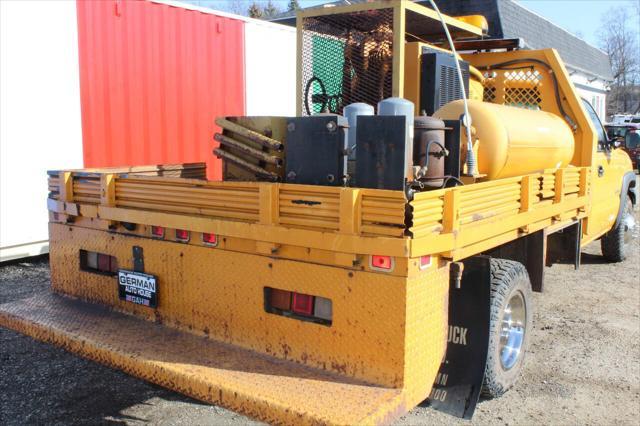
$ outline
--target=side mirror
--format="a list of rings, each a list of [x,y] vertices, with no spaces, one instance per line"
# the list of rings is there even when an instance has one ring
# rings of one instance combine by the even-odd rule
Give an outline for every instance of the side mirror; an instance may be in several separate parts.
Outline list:
[[[614,147],[617,148],[624,145],[625,139],[625,137],[623,136],[617,136],[615,137],[614,137],[612,142]]]

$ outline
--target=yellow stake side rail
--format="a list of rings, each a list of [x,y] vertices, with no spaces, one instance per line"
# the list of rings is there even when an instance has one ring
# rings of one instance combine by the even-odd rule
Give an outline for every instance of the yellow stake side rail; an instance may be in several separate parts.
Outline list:
[[[67,215],[184,229],[195,232],[205,232],[275,244],[282,244],[356,254],[374,254],[413,258],[429,254],[439,254],[452,259],[460,259],[562,221],[574,220],[586,216],[589,196],[589,168],[568,167],[534,174],[439,190],[419,193],[409,203],[402,191],[298,185],[255,182],[210,182],[200,179],[154,176],[115,170],[68,171],[50,172],[48,210]],[[411,224],[405,224],[405,212],[408,204],[410,208]],[[174,166],[150,166],[165,169]]]

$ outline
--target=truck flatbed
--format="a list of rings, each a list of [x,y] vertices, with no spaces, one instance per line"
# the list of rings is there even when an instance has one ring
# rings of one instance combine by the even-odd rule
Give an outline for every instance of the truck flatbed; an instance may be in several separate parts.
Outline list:
[[[416,194],[412,201],[407,200],[403,191],[327,187],[259,182],[210,182],[200,179],[147,176],[96,170],[89,172],[60,171],[51,173],[49,179],[49,208],[63,223],[67,216],[94,222],[108,228],[108,221],[123,221],[146,225],[185,229],[194,232],[215,232],[226,237],[255,241],[259,252],[270,251],[277,245],[288,245],[335,252],[352,255],[375,254],[413,258],[425,255],[441,255],[455,260],[464,258],[496,245],[496,241],[506,242],[557,223],[576,220],[585,216],[588,203],[589,167],[568,167],[557,170]],[[410,207],[410,223],[405,220],[405,208]],[[178,166],[156,166],[164,169]]]

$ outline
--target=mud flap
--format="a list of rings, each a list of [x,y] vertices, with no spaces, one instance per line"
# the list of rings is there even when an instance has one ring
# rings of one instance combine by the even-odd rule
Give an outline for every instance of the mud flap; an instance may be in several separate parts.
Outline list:
[[[578,220],[570,225],[551,234],[546,235],[547,241],[547,246],[546,265],[550,266],[556,263],[565,262],[569,262],[573,263],[575,270],[579,269],[581,262],[581,251],[582,221]]]
[[[479,397],[484,377],[489,339],[490,313],[490,256],[475,256],[463,261],[464,267],[460,288],[456,288],[455,280],[450,280],[449,304],[449,327],[446,354],[427,402],[428,406],[451,415],[467,419],[472,417]]]

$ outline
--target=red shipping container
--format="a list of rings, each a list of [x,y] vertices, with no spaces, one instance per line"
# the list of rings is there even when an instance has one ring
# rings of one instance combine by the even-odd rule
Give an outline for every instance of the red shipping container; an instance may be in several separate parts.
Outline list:
[[[84,166],[95,167],[207,161],[208,179],[221,179],[221,163],[211,152],[216,145],[212,137],[218,129],[213,123],[217,116],[245,114],[244,53],[244,21],[147,1],[91,1],[77,0],[77,7]]]

